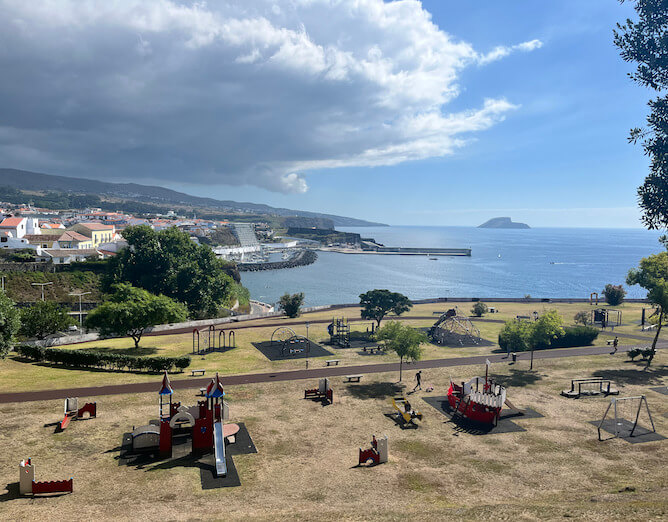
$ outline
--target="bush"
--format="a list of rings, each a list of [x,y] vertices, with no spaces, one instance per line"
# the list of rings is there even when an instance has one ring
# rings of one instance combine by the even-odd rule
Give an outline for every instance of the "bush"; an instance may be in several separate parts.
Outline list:
[[[599,330],[593,327],[587,326],[572,326],[563,328],[563,333],[557,337],[552,339],[550,343],[537,345],[535,349],[556,348],[564,348],[591,345],[599,334]],[[503,350],[510,351],[526,351],[530,349],[530,339],[533,323],[512,321],[508,321],[502,330],[499,335],[499,345]]]
[[[607,284],[603,292],[606,301],[609,305],[614,306],[620,305],[624,300],[626,293],[622,285],[617,285]]]
[[[280,298],[279,303],[279,309],[285,313],[287,317],[292,318],[297,318],[300,314],[300,309],[303,303],[304,299],[304,293],[296,293],[291,295],[287,293]]]
[[[574,316],[574,321],[576,324],[580,324],[584,326],[590,325],[592,321],[591,320],[591,313],[587,311],[579,311],[581,312],[577,312]]]
[[[641,352],[642,359],[645,360],[652,358],[655,354],[657,350],[650,348],[652,347],[647,347],[649,348],[642,349]]]
[[[82,368],[99,368],[103,369],[141,371],[155,373],[177,370],[182,371],[191,364],[190,356],[172,357],[146,357],[81,350],[50,348],[23,345],[16,347],[16,352],[21,356],[36,361],[40,361]]]
[[[599,334],[599,329],[589,326],[576,326],[572,327],[564,327],[564,334],[551,342],[549,348],[562,348],[582,346],[591,345],[598,336]]]
[[[476,302],[473,306],[471,310],[472,314],[477,317],[481,317],[484,314],[488,312],[488,308],[486,304],[482,302]]]
[[[643,350],[642,350],[638,348],[632,348],[627,351],[627,356],[633,361],[634,359],[642,354]]]

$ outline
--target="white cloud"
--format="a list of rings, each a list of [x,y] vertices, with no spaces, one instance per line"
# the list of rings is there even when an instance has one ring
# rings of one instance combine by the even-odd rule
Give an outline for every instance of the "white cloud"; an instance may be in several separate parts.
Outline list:
[[[543,45],[542,41],[535,39],[530,41],[525,42],[511,46],[498,46],[488,53],[484,54],[478,56],[478,64],[485,65],[503,58],[511,54],[516,51],[529,52],[541,48]]]
[[[277,191],[302,193],[307,190],[304,174],[314,169],[354,166],[379,166],[449,154],[472,138],[472,134],[500,122],[516,106],[504,99],[484,99],[481,107],[449,114],[446,107],[459,93],[458,75],[465,67],[490,63],[516,51],[528,52],[543,45],[537,39],[482,54],[438,28],[418,1],[346,0],[296,0],[280,3],[268,0],[232,0],[206,3],[171,0],[0,0],[0,68],[11,81],[0,82],[0,111],[3,127],[0,136],[0,162],[6,165],[46,170],[67,168],[63,173],[102,177],[126,177],[188,181],[195,183],[250,184]]]

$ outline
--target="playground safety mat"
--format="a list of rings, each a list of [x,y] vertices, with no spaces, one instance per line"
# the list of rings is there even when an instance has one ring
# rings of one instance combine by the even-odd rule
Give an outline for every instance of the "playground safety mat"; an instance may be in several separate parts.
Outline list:
[[[313,342],[310,345],[310,353],[300,352],[291,354],[281,355],[282,343],[279,343],[268,341],[262,342],[253,342],[252,345],[262,353],[265,357],[271,361],[306,358],[309,357],[315,357],[332,356],[335,354],[327,350],[318,344]]]
[[[215,457],[213,452],[200,456],[193,455],[191,451],[191,442],[186,434],[175,435],[173,439],[172,456],[167,459],[161,459],[157,454],[145,453],[132,454],[132,433],[124,433],[118,458],[119,466],[130,466],[145,467],[153,464],[155,468],[169,468],[179,465],[186,467],[195,467],[199,468],[202,489],[211,489],[240,486],[241,482],[233,460],[233,456],[257,453],[257,450],[244,423],[238,423],[239,429],[235,437],[235,443],[226,445],[226,453],[227,473],[225,477],[217,477],[215,473]],[[152,424],[158,421],[151,421]]]
[[[497,426],[485,425],[459,417],[455,422],[459,431],[463,431],[467,433],[476,435],[493,434],[516,432],[523,432],[528,430],[512,421],[544,417],[543,415],[534,410],[529,408],[519,411],[506,408],[502,410]],[[431,406],[447,417],[452,418],[454,411],[451,407],[446,396],[434,396],[432,397],[423,397],[424,401]]]
[[[633,436],[631,436],[631,431],[633,427],[633,423],[630,421],[622,418],[618,425],[619,438],[631,443],[635,444],[656,441],[666,439],[666,437],[651,431],[639,425],[635,429]],[[602,430],[614,436],[615,432],[615,418],[610,419],[605,419],[601,427]],[[597,427],[598,427],[601,421],[599,419],[594,421],[589,421],[589,423]]]

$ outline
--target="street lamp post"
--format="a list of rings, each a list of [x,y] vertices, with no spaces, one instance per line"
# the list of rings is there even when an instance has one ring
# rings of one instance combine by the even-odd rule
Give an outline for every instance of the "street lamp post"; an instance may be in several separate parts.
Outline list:
[[[77,292],[72,292],[67,295],[76,296],[80,297],[79,298],[79,318],[80,326],[82,326],[82,296],[85,295],[92,293],[90,292],[83,292],[75,293]]]
[[[40,286],[41,288],[41,300],[44,301],[45,301],[44,290],[44,286],[51,285],[53,284],[53,282],[39,283],[34,283],[34,282],[30,284],[33,286]]]
[[[305,323],[306,331],[306,336],[308,343],[308,347],[309,351],[307,352],[306,365],[306,369],[308,369],[309,360],[310,352],[310,348],[309,329],[309,322],[307,322]]]

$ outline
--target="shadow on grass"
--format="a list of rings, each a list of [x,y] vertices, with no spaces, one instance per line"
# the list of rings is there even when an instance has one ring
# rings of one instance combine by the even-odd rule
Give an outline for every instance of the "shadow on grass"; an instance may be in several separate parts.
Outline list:
[[[6,488],[7,492],[0,495],[0,502],[4,502],[16,499],[20,497],[19,488],[19,482],[15,482],[7,484]]]
[[[504,387],[523,387],[540,381],[544,377],[534,371],[526,370],[519,370],[511,367],[509,375],[505,375],[491,374],[492,380]]]
[[[405,386],[402,384],[383,382],[378,383],[363,384],[347,386],[348,392],[354,397],[360,399],[383,399],[400,395],[404,392]]]
[[[603,369],[592,372],[593,376],[611,380],[616,383],[620,384],[643,385],[641,384],[654,385],[659,385],[663,384],[663,380],[668,374],[668,368],[665,366],[652,366],[646,368],[646,361],[637,361],[633,363],[629,362],[630,364],[634,364],[635,367],[622,370],[609,370]]]

